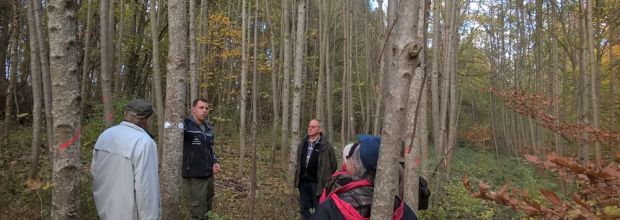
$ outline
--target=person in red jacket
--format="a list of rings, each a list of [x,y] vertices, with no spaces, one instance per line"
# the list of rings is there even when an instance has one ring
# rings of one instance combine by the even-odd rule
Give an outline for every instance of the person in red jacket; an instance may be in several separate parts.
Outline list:
[[[347,174],[338,175],[333,187],[323,202],[319,204],[313,219],[331,219],[338,220],[342,219],[346,220],[355,219],[370,219],[374,187],[374,181],[377,165],[380,143],[380,137],[367,135],[359,135],[357,144],[352,146],[346,161],[346,166]],[[394,200],[394,208],[393,219],[418,219],[413,211],[402,199],[395,195]]]

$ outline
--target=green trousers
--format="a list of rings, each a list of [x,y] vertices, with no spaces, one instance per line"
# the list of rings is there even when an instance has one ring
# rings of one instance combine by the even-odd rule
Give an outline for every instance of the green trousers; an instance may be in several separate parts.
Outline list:
[[[183,193],[185,198],[188,203],[191,215],[191,219],[208,220],[208,212],[211,210],[214,193],[214,180],[213,176],[202,178],[183,178]]]

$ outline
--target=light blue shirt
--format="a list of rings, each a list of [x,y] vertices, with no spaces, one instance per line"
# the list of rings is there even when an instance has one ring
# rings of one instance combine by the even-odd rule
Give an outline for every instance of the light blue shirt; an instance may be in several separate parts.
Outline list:
[[[105,130],[99,137],[94,147],[91,168],[91,172],[93,176],[93,193],[98,216],[101,220],[114,219],[160,219],[160,192],[158,172],[158,160],[156,143],[144,129],[132,123],[124,121],[118,125]]]

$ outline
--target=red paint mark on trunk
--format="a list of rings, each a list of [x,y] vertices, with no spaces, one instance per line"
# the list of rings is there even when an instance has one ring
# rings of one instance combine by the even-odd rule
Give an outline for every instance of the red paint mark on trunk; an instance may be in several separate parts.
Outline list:
[[[66,142],[59,145],[60,152],[61,151],[63,151],[67,149],[67,148],[75,143],[75,141],[77,141],[80,136],[80,130],[76,130],[78,131],[73,135],[71,139]]]

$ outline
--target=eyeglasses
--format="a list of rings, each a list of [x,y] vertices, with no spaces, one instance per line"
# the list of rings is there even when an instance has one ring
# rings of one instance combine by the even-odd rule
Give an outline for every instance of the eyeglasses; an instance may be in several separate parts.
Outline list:
[[[354,143],[350,149],[347,156],[346,157],[347,160],[351,158],[356,149],[359,145],[359,143]]]

